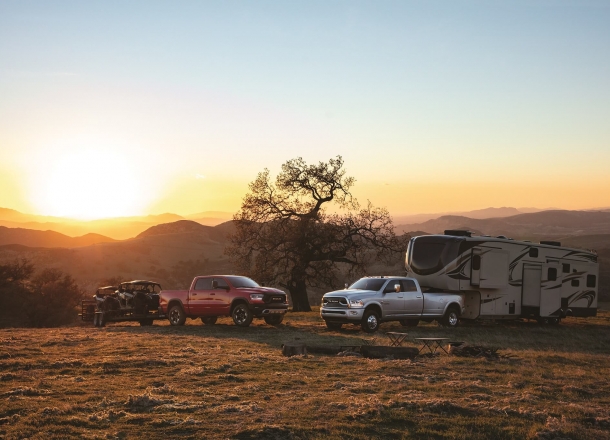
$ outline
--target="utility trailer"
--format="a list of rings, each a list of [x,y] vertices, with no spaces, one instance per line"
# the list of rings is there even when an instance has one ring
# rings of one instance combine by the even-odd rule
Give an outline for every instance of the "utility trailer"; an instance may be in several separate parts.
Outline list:
[[[465,306],[461,315],[461,319],[511,319],[522,318],[535,319],[542,323],[555,324],[567,316],[589,317],[597,314],[599,267],[596,252],[562,247],[559,242],[545,241],[538,243],[514,240],[506,237],[474,236],[468,231],[448,230],[442,235],[417,236],[410,240],[406,256],[407,276],[417,279],[422,288],[463,294]]]
[[[159,304],[159,293],[162,287],[157,283],[150,281],[136,280],[122,283],[117,287],[112,286],[100,287],[96,292],[92,299],[81,300],[81,311],[79,315],[83,321],[92,322],[95,327],[102,327],[111,322],[118,322],[137,321],[143,326],[152,325],[155,319],[163,319],[167,316],[160,313]]]

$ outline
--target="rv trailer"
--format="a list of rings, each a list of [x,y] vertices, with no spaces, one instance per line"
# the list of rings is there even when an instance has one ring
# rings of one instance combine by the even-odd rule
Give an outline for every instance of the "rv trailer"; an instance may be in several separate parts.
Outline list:
[[[410,240],[406,256],[407,276],[417,279],[422,288],[463,294],[465,306],[461,315],[461,319],[498,319],[533,318],[542,323],[556,324],[565,316],[593,317],[597,314],[599,269],[596,252],[562,247],[559,242],[543,241],[536,243],[514,240],[506,237],[474,236],[468,231],[445,231],[444,235],[417,236]]]

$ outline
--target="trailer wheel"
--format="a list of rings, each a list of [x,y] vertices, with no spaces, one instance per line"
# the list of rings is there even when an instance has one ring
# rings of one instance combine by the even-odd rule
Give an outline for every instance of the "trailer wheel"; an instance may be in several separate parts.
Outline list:
[[[415,327],[418,325],[419,321],[419,319],[404,319],[399,321],[402,326],[405,327]]]
[[[264,318],[265,322],[269,325],[276,326],[280,325],[283,320],[283,314],[277,314],[275,315],[265,316]]]
[[[439,320],[440,324],[446,327],[457,327],[459,323],[459,309],[453,306],[448,308],[448,309],[444,316]]]
[[[214,325],[217,321],[217,317],[201,317],[201,320],[203,324],[208,325]]]
[[[380,321],[379,315],[376,311],[371,309],[372,310],[365,311],[361,325],[362,330],[368,333],[373,333],[377,331],[379,327]]]
[[[232,317],[235,325],[242,327],[248,327],[251,323],[253,318],[253,314],[247,304],[243,303],[238,303],[234,308],[232,313]]]
[[[169,321],[172,326],[183,326],[186,320],[186,316],[184,311],[180,305],[175,305],[170,308],[168,313],[168,317]]]

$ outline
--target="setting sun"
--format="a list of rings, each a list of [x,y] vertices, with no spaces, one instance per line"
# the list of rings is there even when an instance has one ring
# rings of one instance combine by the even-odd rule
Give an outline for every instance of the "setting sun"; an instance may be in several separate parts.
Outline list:
[[[49,215],[85,219],[133,215],[141,213],[152,197],[146,182],[155,178],[146,168],[128,160],[123,154],[106,149],[84,149],[65,153],[40,167],[37,172],[32,174],[31,195],[31,202],[39,211]]]

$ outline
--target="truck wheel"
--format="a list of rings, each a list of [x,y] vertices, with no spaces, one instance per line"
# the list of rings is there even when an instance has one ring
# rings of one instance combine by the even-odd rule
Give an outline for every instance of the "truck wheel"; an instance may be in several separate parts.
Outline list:
[[[94,327],[98,327],[99,326],[98,323],[98,316],[100,316],[96,313],[95,312],[93,319],[93,323]]]
[[[234,308],[232,314],[232,318],[235,324],[236,325],[242,327],[247,327],[251,324],[253,317],[252,313],[247,305],[243,303],[238,303]]]
[[[377,312],[373,310],[369,310],[364,313],[363,319],[361,325],[362,330],[368,333],[373,333],[378,330],[379,326],[379,316]]]
[[[217,321],[217,317],[201,317],[203,324],[208,325],[214,325]]]
[[[105,327],[106,323],[107,317],[105,312],[102,312],[102,313],[98,315],[98,327]]]
[[[265,316],[264,318],[265,322],[269,325],[276,326],[280,325],[283,320],[283,314],[277,314],[275,315]]]
[[[343,324],[338,322],[334,322],[326,321],[326,325],[329,330],[332,330],[337,331],[341,329]]]
[[[457,327],[459,320],[459,310],[455,307],[449,307],[447,311],[443,317],[439,321],[443,326],[448,327]]]
[[[169,309],[168,316],[169,321],[172,326],[183,326],[186,320],[186,316],[184,311],[180,305],[174,305]]]
[[[405,327],[415,327],[418,325],[419,321],[419,319],[404,319],[399,321],[402,326]]]

